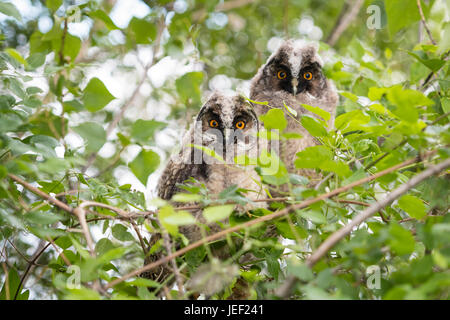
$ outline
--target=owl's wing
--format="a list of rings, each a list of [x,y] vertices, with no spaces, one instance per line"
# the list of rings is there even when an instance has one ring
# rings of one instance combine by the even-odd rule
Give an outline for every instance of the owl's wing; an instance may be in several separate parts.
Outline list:
[[[168,200],[178,191],[177,184],[183,182],[189,178],[192,174],[194,170],[194,165],[176,161],[172,158],[171,158],[165,168],[161,176],[158,184],[157,191],[158,195],[161,199]]]
[[[171,157],[162,174],[158,182],[157,191],[158,195],[161,199],[168,200],[177,192],[181,190],[176,185],[185,182],[188,178],[192,177],[200,181],[204,180],[207,175],[207,166],[201,159],[194,162],[194,149],[188,145],[191,143],[192,131],[190,130],[183,141],[183,146],[180,152]]]

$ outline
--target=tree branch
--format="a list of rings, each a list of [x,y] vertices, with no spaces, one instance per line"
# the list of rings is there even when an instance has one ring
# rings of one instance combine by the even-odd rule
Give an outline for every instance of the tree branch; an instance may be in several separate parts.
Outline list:
[[[343,33],[349,26],[359,13],[360,9],[364,2],[364,0],[355,0],[350,8],[349,1],[345,4],[338,19],[327,40],[326,41],[330,46],[334,46],[337,42]]]
[[[431,42],[435,45],[437,44],[435,40],[434,40],[432,35],[426,22],[424,14],[422,9],[421,2],[420,0],[417,0],[417,5],[421,18],[422,23],[424,27],[427,32],[429,38]]]
[[[60,208],[61,209],[68,212],[73,214],[73,209],[66,204],[57,199],[52,197],[46,193],[33,186],[27,182],[16,176],[12,174],[8,174],[8,177],[16,182],[20,184],[33,193],[37,195]]]
[[[184,294],[183,286],[183,282],[178,268],[176,263],[175,258],[174,258],[170,260],[175,277],[179,293],[179,296],[183,296]],[[167,251],[167,255],[172,254],[172,247],[170,238],[167,232],[163,232],[163,235],[164,245]]]
[[[328,237],[310,257],[306,261],[306,265],[311,268],[341,240],[350,233],[356,227],[382,209],[387,206],[421,182],[433,175],[437,174],[450,167],[450,158],[449,158],[427,169],[413,177],[408,181],[387,195],[384,199],[373,204],[354,218],[351,222]],[[282,298],[287,298],[292,290],[297,281],[297,277],[291,276],[285,282],[277,291],[276,295]]]
[[[194,249],[204,244],[224,237],[230,233],[236,232],[242,229],[251,227],[251,226],[278,218],[288,214],[293,211],[307,207],[317,202],[333,197],[354,187],[371,181],[402,168],[424,158],[430,157],[438,151],[433,150],[420,157],[416,157],[405,161],[401,163],[372,175],[359,180],[342,187],[336,189],[332,191],[318,196],[312,199],[306,200],[300,203],[291,205],[281,210],[249,221],[221,231],[208,236],[197,241],[163,258],[149,264],[112,281],[105,286],[106,290],[130,278],[169,262],[170,260],[182,255],[189,251]]]

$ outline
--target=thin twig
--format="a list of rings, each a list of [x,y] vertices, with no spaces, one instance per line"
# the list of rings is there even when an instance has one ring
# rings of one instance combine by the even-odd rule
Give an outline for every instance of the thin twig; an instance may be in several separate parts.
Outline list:
[[[182,297],[184,294],[182,276],[181,278],[180,273],[176,263],[175,258],[174,258],[170,260],[175,277],[178,289],[179,294],[178,296]],[[164,245],[166,249],[168,255],[172,254],[172,246],[170,238],[167,232],[164,232],[163,235]]]
[[[7,241],[16,251],[27,263],[31,263],[35,264],[32,262],[23,254],[21,252],[14,244],[13,242],[8,239],[7,240]],[[36,263],[35,265],[37,265]]]
[[[59,52],[59,65],[64,65],[65,60],[64,59],[64,54],[65,40],[68,30],[68,23],[67,16],[64,20],[64,24],[63,31],[61,39],[61,44]]]
[[[349,10],[347,10],[349,6],[348,1],[345,5],[337,21],[326,42],[331,46],[333,46],[336,44],[340,37],[349,26],[359,13],[360,9],[364,2],[364,0],[355,0],[351,6]]]
[[[66,211],[70,213],[73,213],[73,209],[66,204],[42,191],[25,181],[18,177],[12,174],[8,174],[8,177],[20,184],[30,191],[51,203],[55,205],[61,209]]]
[[[433,175],[435,175],[450,167],[450,158],[449,158],[427,169],[413,177],[407,182],[403,184],[390,193],[383,199],[373,204],[361,213],[356,216],[351,222],[328,237],[306,261],[306,265],[311,268],[337,244],[341,240],[350,233],[356,227],[382,209],[387,206],[421,182]],[[277,291],[276,295],[283,298],[287,298],[290,294],[297,280],[297,278],[291,275]]]
[[[133,220],[129,219],[129,221],[136,233],[145,256],[147,256],[148,249],[147,248],[145,244],[142,236],[136,224]]]
[[[80,204],[80,206],[74,209],[73,212],[77,217],[79,221],[83,233],[86,240],[89,252],[92,257],[96,256],[94,243],[87,223],[86,220],[86,213],[82,206]]]
[[[5,280],[4,284],[5,288],[6,300],[10,300],[10,294],[9,279],[9,275],[7,267],[5,262],[2,262],[2,266],[5,274]]]
[[[49,241],[55,250],[56,252],[60,254],[62,259],[63,259],[67,266],[70,266],[71,264],[71,263],[62,251],[60,252],[59,253],[59,249],[56,245],[54,241],[54,240],[50,239],[52,238],[48,236],[47,239],[47,241]]]
[[[51,245],[49,241],[45,246],[44,245],[41,249],[40,246],[42,242],[41,241],[36,251],[26,269],[24,273],[21,277],[20,281],[14,296],[15,301],[17,297],[21,289],[21,288],[25,286],[26,279],[31,269],[39,258],[44,252],[50,245]]]
[[[420,0],[417,0],[417,5],[421,18],[422,23],[426,30],[430,40],[433,44],[434,45],[436,45],[437,44],[435,40],[434,40],[430,30],[426,22],[424,14],[422,9],[421,2]]]

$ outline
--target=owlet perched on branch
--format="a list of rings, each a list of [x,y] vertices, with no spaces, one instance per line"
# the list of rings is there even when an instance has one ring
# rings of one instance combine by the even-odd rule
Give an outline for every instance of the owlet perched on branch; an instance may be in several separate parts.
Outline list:
[[[191,178],[204,185],[211,195],[215,195],[229,187],[235,185],[239,188],[250,190],[245,196],[251,200],[266,198],[261,186],[259,177],[254,169],[254,165],[243,166],[236,164],[235,157],[241,157],[245,155],[251,158],[256,158],[260,147],[258,133],[260,124],[251,104],[240,96],[227,96],[216,92],[208,99],[199,112],[189,130],[183,138],[181,151],[177,154],[172,155],[160,178],[157,189],[158,195],[161,199],[170,200],[175,193],[182,191],[178,185]],[[201,228],[197,225],[179,226],[179,230],[192,243],[202,238]],[[167,264],[142,276],[161,281],[168,275]],[[199,208],[191,213],[201,223],[207,223]],[[217,223],[208,223],[209,233],[219,232],[220,228]],[[159,259],[161,255],[157,254],[149,257],[146,263]],[[159,240],[157,235],[152,237],[152,242]],[[216,256],[220,257],[221,253],[217,252]]]
[[[270,106],[283,109],[288,123],[285,131],[299,133],[304,137],[300,139],[291,139],[281,144],[279,154],[281,159],[285,164],[290,173],[297,173],[301,175],[308,176],[314,180],[318,178],[312,170],[296,170],[294,163],[297,153],[308,147],[317,145],[318,141],[303,128],[299,121],[303,115],[317,116],[304,108],[302,104],[320,108],[330,113],[332,118],[328,121],[329,127],[334,121],[334,114],[338,100],[338,96],[335,87],[322,73],[322,62],[317,53],[317,48],[311,44],[306,44],[300,40],[287,40],[269,57],[267,61],[258,71],[251,83],[250,99],[261,102],[267,101]],[[264,105],[256,105],[255,110],[258,116],[265,114],[270,108]],[[283,105],[287,105],[296,112],[290,113]]]

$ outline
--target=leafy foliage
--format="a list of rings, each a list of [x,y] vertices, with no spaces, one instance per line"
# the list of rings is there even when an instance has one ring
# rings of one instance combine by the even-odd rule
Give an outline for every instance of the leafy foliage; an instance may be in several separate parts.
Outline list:
[[[325,59],[325,73],[336,85],[341,96],[333,126],[330,114],[312,105],[303,107],[319,117],[303,116],[298,121],[321,144],[298,152],[295,167],[320,172],[321,181],[315,189],[307,178],[290,173],[275,153],[264,152],[256,168],[267,192],[285,183],[290,188],[281,197],[270,200],[268,209],[257,209],[245,196],[249,191],[232,186],[215,196],[191,178],[182,185],[183,191],[167,202],[155,197],[153,189],[166,155],[172,152],[174,132],[179,133],[199,110],[203,96],[212,88],[240,90],[270,54],[269,48],[282,37],[316,37],[331,34],[346,1],[335,1],[136,1],[141,12],[130,17],[125,25],[115,17],[121,1],[89,1],[80,5],[70,1],[31,1],[38,13],[34,18],[21,13],[12,2],[0,2],[0,253],[0,299],[156,299],[163,286],[169,286],[171,298],[186,298],[190,294],[170,285],[177,275],[172,274],[162,283],[134,276],[122,277],[142,267],[146,256],[159,252],[164,256],[191,245],[179,229],[197,223],[202,238],[210,229],[195,219],[189,208],[203,206],[202,218],[232,232],[206,243],[199,243],[174,258],[185,283],[215,299],[228,299],[246,281],[246,299],[272,299],[291,276],[298,281],[286,297],[303,299],[449,299],[450,231],[448,170],[427,179],[365,221],[311,266],[304,262],[333,233],[346,225],[364,210],[430,166],[448,159],[450,98],[449,73],[450,27],[448,2],[440,0],[422,1],[422,10],[433,40],[426,32],[415,0],[365,0],[362,9],[332,49],[326,42],[320,42],[320,53]],[[267,216],[360,180],[420,155],[426,155],[416,162],[340,193],[266,222]],[[297,116],[289,105],[272,107],[262,118],[267,129],[279,129],[280,135],[271,139],[295,139],[302,138],[286,131],[287,116]],[[380,7],[380,28],[373,30],[366,27],[369,5]],[[85,34],[76,33],[75,24],[88,26]],[[264,163],[278,163],[278,172],[271,172]],[[214,253],[227,249],[227,258],[218,259]]]

